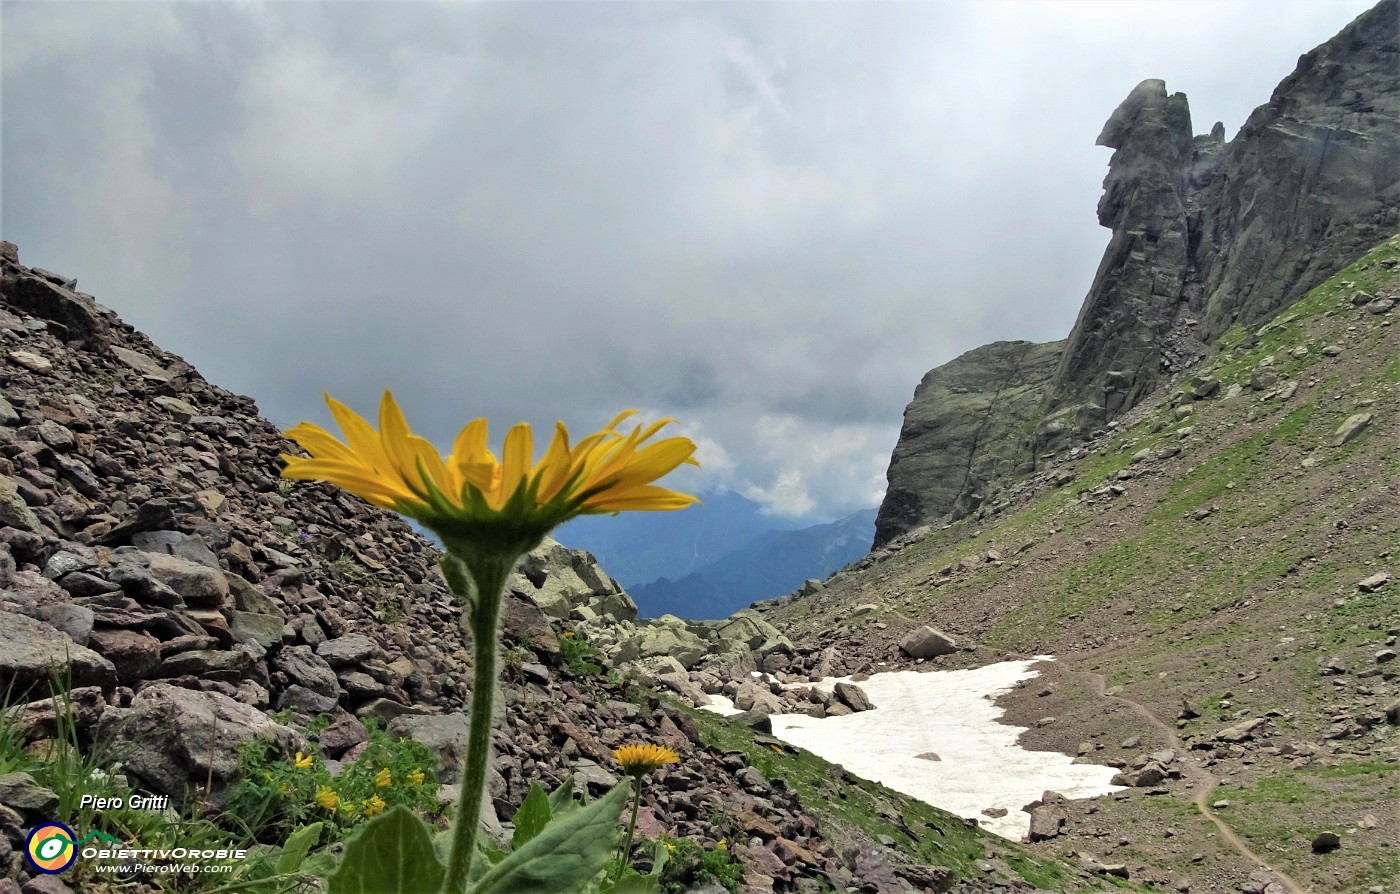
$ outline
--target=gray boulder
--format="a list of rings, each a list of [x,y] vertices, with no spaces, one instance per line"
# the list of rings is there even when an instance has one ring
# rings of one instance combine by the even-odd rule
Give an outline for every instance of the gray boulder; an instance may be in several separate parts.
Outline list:
[[[954,653],[959,649],[955,639],[928,624],[905,635],[899,642],[899,648],[911,657],[917,659],[926,659]]]
[[[295,731],[276,723],[257,709],[216,692],[195,691],[161,683],[148,686],[135,696],[129,709],[112,709],[99,724],[99,733],[119,752],[127,755],[122,762],[126,772],[157,793],[180,797],[189,788],[202,787],[211,777],[217,790],[236,779],[238,771],[238,746],[260,738],[280,745],[285,754],[309,748]]]
[[[55,675],[60,683],[75,686],[95,685],[108,690],[116,684],[116,672],[112,663],[94,651],[78,644],[52,625],[20,614],[0,611],[0,692],[11,692],[18,697],[36,686],[46,686]]]

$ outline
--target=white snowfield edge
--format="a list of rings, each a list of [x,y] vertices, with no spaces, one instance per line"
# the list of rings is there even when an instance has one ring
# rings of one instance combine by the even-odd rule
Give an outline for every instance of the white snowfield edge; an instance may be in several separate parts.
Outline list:
[[[992,702],[1019,682],[1037,677],[1031,665],[1054,658],[1040,655],[1030,660],[1002,662],[974,669],[946,671],[902,671],[877,673],[858,683],[875,706],[872,711],[819,719],[799,714],[772,715],[773,735],[861,776],[955,814],[976,819],[988,831],[1019,842],[1029,831],[1029,815],[1021,809],[1049,789],[1070,798],[1091,798],[1122,789],[1109,782],[1118,770],[1110,767],[1077,763],[1062,753],[1025,750],[1016,741],[1026,729],[998,722],[1004,712]],[[729,699],[713,695],[707,709],[724,715],[738,713]],[[800,685],[830,691],[837,682],[852,682],[848,677]],[[1005,808],[1005,817],[986,817],[984,809]],[[931,752],[940,760],[916,757]]]

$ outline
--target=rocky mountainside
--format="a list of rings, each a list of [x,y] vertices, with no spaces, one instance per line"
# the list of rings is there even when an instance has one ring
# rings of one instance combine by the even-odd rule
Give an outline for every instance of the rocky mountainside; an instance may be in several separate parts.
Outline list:
[[[1091,801],[1046,802],[1030,829],[1050,854],[1112,856],[1130,878],[1152,880],[1180,891],[1286,894],[1394,894],[1400,873],[1400,686],[1396,582],[1400,569],[1400,236],[1391,236],[1263,325],[1236,323],[1211,347],[1215,352],[1172,388],[1159,390],[1120,417],[1109,431],[1053,458],[1011,492],[998,512],[908,532],[820,586],[756,607],[756,613],[792,638],[798,671],[817,668],[826,648],[826,671],[971,667],[1006,658],[1051,655],[1039,678],[1001,698],[1009,721],[1029,728],[1020,744],[1117,766],[1126,791]]]
[[[1141,82],[1109,117],[1097,142],[1114,150],[1098,208],[1099,222],[1114,233],[1067,342],[1017,349],[994,345],[971,352],[928,374],[911,403],[889,471],[889,489],[877,523],[877,547],[925,522],[960,516],[999,496],[1012,480],[1105,428],[1202,355],[1231,325],[1258,323],[1286,307],[1400,225],[1400,4],[1384,0],[1330,40],[1300,58],[1296,68],[1228,143],[1218,122],[1208,134],[1194,136],[1187,99],[1157,79]],[[1007,379],[1008,353],[1015,351],[1031,359]],[[968,380],[967,392],[939,386],[943,380]],[[1014,389],[1013,401],[999,398],[1003,381]],[[982,417],[969,433],[966,413]],[[976,437],[980,432],[1003,434],[1006,438]]]
[[[18,740],[38,753],[59,734],[51,690],[66,687],[81,748],[119,757],[113,772],[136,792],[198,799],[188,810],[218,818],[221,800],[240,776],[239,745],[260,740],[274,743],[285,762],[312,746],[326,761],[349,766],[365,748],[367,718],[430,748],[450,803],[462,756],[471,663],[431,545],[399,518],[324,484],[280,481],[281,453],[295,449],[248,399],[206,382],[190,364],[157,347],[62,275],[21,265],[16,246],[0,242],[0,689],[9,708],[0,719],[0,746]],[[534,778],[551,788],[568,778],[595,795],[619,781],[610,749],[636,741],[670,745],[683,759],[648,786],[637,826],[647,838],[667,833],[738,862],[743,892],[982,891],[1029,887],[1022,873],[1063,880],[1075,891],[1103,889],[1093,872],[1040,857],[755,733],[762,715],[734,724],[692,709],[712,692],[781,692],[777,680],[754,684],[749,673],[762,667],[776,673],[813,659],[753,612],[720,622],[635,621],[636,606],[588,554],[547,541],[512,576],[506,605],[504,707],[482,822],[498,841]],[[23,772],[0,772],[0,894],[67,894],[118,890],[84,871],[33,879],[24,855],[26,830],[54,817],[59,797]],[[165,891],[169,876],[123,881],[121,890]],[[919,826],[890,827],[891,816],[918,817]],[[720,894],[713,883],[695,894]]]

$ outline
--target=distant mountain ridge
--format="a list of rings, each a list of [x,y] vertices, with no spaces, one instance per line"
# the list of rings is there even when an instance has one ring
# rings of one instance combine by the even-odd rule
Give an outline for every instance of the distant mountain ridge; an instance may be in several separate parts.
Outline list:
[[[874,532],[876,509],[862,511],[832,523],[795,530],[766,532],[746,545],[677,580],[663,579],[629,589],[641,617],[656,617],[667,613],[688,619],[703,620],[723,618],[757,601],[790,593],[810,578],[822,578],[865,555]]]
[[[559,529],[554,536],[571,547],[589,551],[624,587],[631,588],[666,577],[677,580],[772,531],[798,529],[804,524],[764,514],[762,505],[735,492],[713,492],[700,495],[704,504],[670,513],[625,513],[616,517],[586,516],[571,521]]]

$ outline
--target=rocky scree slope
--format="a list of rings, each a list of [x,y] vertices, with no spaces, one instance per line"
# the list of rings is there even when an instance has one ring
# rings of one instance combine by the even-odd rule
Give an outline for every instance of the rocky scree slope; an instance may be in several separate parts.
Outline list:
[[[21,265],[15,245],[0,242],[0,691],[9,692],[12,722],[34,742],[55,735],[49,690],[53,666],[66,665],[78,735],[123,754],[121,771],[135,789],[180,797],[189,789],[216,802],[238,773],[236,746],[257,737],[279,743],[287,755],[307,747],[304,726],[319,713],[332,716],[317,742],[327,758],[353,760],[366,734],[358,718],[372,717],[429,746],[442,762],[440,777],[450,787],[459,773],[471,658],[463,649],[456,608],[438,577],[435,550],[402,520],[327,485],[281,481],[279,454],[293,449],[248,399],[212,385],[184,360],[163,351],[61,275]],[[711,846],[724,837],[745,867],[744,891],[876,890],[890,894],[927,890],[989,891],[994,880],[1026,886],[1011,868],[970,881],[917,864],[849,824],[834,827],[780,780],[767,781],[749,758],[768,751],[745,726],[727,728],[601,673],[571,671],[560,638],[594,634],[610,651],[641,659],[659,631],[678,625],[701,646],[692,661],[726,659],[739,669],[715,678],[724,686],[792,646],[770,626],[750,617],[689,627],[675,619],[634,625],[635,605],[587,554],[550,542],[528,558],[510,583],[506,614],[505,704],[483,822],[497,830],[521,802],[533,777],[552,787],[567,777],[596,794],[618,781],[609,749],[633,740],[670,744],[683,758],[647,788],[639,826],[648,836],[666,832]],[[25,830],[41,820],[40,799],[0,805],[0,892],[68,892],[61,878],[30,879],[22,854]],[[682,667],[622,667],[664,689],[699,692]],[[962,830],[958,859],[1012,853],[976,830]],[[871,789],[859,797],[894,816],[904,803]],[[8,779],[0,802],[34,784]],[[814,763],[816,775],[831,781],[830,767]],[[963,829],[958,819],[937,813],[937,821]]]
[[[1195,892],[1393,894],[1400,888],[1400,665],[1397,656],[1400,552],[1400,237],[1390,238],[1262,325],[1237,325],[1224,332],[1213,356],[1110,424],[1108,433],[1056,458],[1025,482],[1000,513],[908,534],[816,587],[754,608],[793,640],[800,674],[825,655],[830,674],[914,667],[952,668],[1041,654],[1056,656],[1037,679],[1001,699],[1011,721],[1031,728],[1020,741],[1120,767],[1129,790],[1107,798],[1051,805],[1031,827],[1046,854],[1112,856],[1131,876]]]
[[[1193,136],[1187,97],[1155,79],[1141,82],[1107,120],[1097,143],[1113,149],[1097,217],[1113,234],[1068,340],[1050,344],[998,343],[964,355],[927,375],[909,406],[888,473],[889,487],[877,521],[876,547],[923,524],[959,516],[996,502],[1013,481],[1127,413],[1167,378],[1187,368],[1230,326],[1257,324],[1278,312],[1400,226],[1400,2],[1384,0],[1307,55],[1228,143],[1218,122],[1208,134]]]

